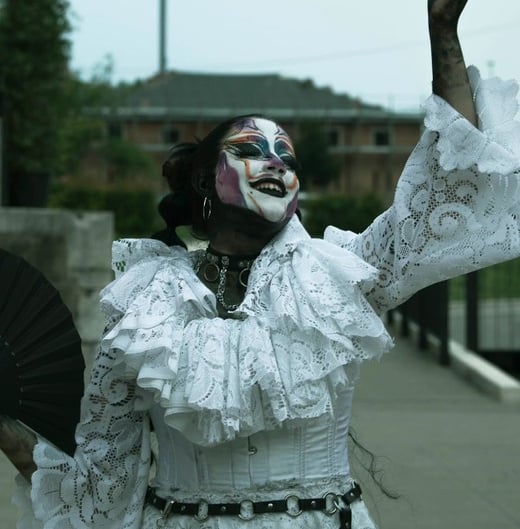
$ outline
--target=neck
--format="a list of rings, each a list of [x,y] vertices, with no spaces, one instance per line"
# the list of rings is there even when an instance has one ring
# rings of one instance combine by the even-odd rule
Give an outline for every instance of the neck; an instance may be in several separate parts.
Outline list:
[[[210,238],[210,246],[219,253],[229,255],[258,255],[262,250],[270,241],[272,237],[256,237],[252,238],[250,234],[244,233],[233,227],[221,229]]]
[[[208,233],[210,246],[219,253],[230,255],[258,255],[261,251],[285,226],[287,221],[276,223],[270,222],[250,211],[245,209],[231,206],[221,207],[216,207],[208,225]]]

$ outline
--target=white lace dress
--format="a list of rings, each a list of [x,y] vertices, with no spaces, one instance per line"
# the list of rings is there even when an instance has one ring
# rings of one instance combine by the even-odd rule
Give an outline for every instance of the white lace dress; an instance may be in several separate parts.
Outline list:
[[[351,484],[347,443],[353,389],[360,361],[380,356],[393,345],[379,316],[428,284],[520,255],[520,124],[513,120],[516,113],[516,83],[496,80],[481,81],[476,69],[469,70],[481,127],[477,130],[435,95],[426,102],[426,130],[407,163],[397,188],[394,204],[360,235],[328,227],[323,240],[310,239],[296,218],[261,252],[254,265],[244,300],[229,320],[217,317],[215,297],[193,273],[197,255],[150,240],[125,240],[114,244],[115,281],[102,291],[102,303],[111,327],[102,340],[82,407],[82,420],[77,430],[78,448],[73,459],[41,439],[34,452],[38,468],[29,494],[21,479],[17,499],[24,513],[18,529],[142,529],[155,528],[159,512],[143,504],[150,468],[150,417],[158,437],[159,453],[154,484],[159,495],[182,501],[232,502],[281,499],[289,494],[301,497],[322,497],[326,492],[343,493]],[[338,529],[338,516],[306,512],[295,518],[284,514],[257,515],[251,522],[233,516],[211,517],[204,522],[178,515],[168,518],[165,527],[189,529],[316,529]],[[370,529],[374,526],[362,501],[353,505],[353,529]]]

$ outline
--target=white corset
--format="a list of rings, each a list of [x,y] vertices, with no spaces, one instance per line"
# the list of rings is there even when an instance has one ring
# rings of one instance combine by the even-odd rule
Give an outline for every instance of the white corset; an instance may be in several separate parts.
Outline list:
[[[159,452],[156,477],[154,481],[158,494],[162,496],[190,494],[206,491],[234,494],[240,490],[263,487],[270,491],[277,488],[284,489],[296,484],[308,485],[338,481],[348,486],[350,471],[348,457],[348,433],[352,396],[352,389],[342,395],[342,415],[331,421],[330,417],[304,421],[298,426],[285,426],[269,431],[263,431],[210,447],[197,445],[189,441],[179,432],[165,425],[162,419],[163,409],[156,405],[151,412],[159,447]]]

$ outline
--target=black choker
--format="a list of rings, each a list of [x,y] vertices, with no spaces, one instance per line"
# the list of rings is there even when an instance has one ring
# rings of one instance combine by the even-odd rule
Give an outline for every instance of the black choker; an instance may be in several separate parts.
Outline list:
[[[218,281],[217,290],[215,295],[218,301],[225,310],[230,311],[236,310],[239,304],[227,304],[224,298],[227,275],[227,271],[234,271],[238,272],[238,283],[241,287],[246,288],[248,282],[250,271],[256,255],[249,255],[239,256],[222,254],[209,247],[202,256],[197,266],[197,272],[201,269],[203,278],[210,283],[214,283]]]

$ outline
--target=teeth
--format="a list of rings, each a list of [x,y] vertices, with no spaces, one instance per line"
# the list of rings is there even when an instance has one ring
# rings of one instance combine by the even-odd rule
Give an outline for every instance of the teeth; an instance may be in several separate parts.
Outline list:
[[[272,183],[262,183],[255,187],[259,190],[266,190],[282,192],[283,191],[279,185]]]

